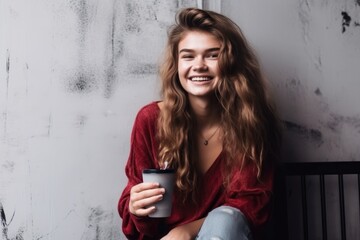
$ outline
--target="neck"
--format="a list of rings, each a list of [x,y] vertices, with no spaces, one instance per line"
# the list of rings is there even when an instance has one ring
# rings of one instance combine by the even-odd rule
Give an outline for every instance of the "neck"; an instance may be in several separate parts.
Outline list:
[[[219,120],[220,122],[218,111],[219,113],[219,108],[216,99],[211,99],[207,98],[205,99],[197,98],[195,99],[190,99],[190,103],[192,111],[193,114],[196,120],[196,124],[203,129],[211,127],[218,124]]]

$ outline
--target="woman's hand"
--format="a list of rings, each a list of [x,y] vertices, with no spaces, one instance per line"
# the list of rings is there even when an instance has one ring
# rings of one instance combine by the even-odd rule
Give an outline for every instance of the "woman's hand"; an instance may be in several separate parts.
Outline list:
[[[140,217],[147,216],[151,213],[155,212],[156,210],[155,206],[152,205],[163,199],[163,196],[165,192],[165,188],[160,188],[158,183],[141,183],[132,187],[130,192],[129,211],[133,214]]]
[[[160,239],[163,240],[190,240],[195,239],[200,229],[205,218],[203,218],[174,228],[165,236],[162,238]]]

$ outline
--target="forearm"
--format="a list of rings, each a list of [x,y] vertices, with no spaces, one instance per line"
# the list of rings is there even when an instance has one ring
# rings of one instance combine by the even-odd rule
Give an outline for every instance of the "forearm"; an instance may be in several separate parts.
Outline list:
[[[206,218],[203,218],[199,219],[195,221],[191,222],[187,224],[186,225],[186,226],[192,237],[194,239],[197,235],[200,230],[201,227],[205,219]]]

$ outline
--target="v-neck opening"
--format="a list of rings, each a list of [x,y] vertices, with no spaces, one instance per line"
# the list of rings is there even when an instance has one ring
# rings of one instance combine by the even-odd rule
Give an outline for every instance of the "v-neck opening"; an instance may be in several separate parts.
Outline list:
[[[223,155],[223,150],[222,150],[215,159],[209,168],[203,173],[201,173],[202,177],[205,177],[211,173],[216,166],[217,165],[219,164],[221,156]]]

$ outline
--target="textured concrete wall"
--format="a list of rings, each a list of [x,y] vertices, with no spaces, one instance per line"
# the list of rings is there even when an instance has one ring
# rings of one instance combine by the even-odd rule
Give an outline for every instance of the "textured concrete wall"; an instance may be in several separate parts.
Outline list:
[[[360,0],[291,0],[286,1],[280,0],[263,1],[257,0],[246,0],[234,1],[222,1],[221,11],[236,21],[257,51],[270,82],[270,87],[275,96],[275,100],[282,119],[285,124],[284,147],[284,161],[360,161],[360,36]],[[356,176],[346,177],[345,183],[346,223],[347,239],[360,239],[358,189]],[[340,239],[339,200],[337,190],[337,178],[328,176],[325,183],[329,184],[326,190],[328,214],[328,239]],[[319,191],[318,179],[308,178],[309,218],[309,233],[310,239],[322,239]],[[290,229],[291,239],[303,239],[299,228],[302,224],[300,204],[289,207],[290,218],[294,228]],[[289,198],[295,202],[301,197],[295,192],[299,187],[298,180],[294,180],[293,184],[288,190]]]
[[[125,182],[124,167],[128,154],[130,133],[136,111],[142,105],[158,98],[156,68],[166,37],[166,29],[173,21],[176,10],[181,7],[197,5],[196,1],[176,0],[67,0],[63,1],[35,0],[0,0],[0,217],[0,239],[50,239],[54,240],[99,239],[123,239],[120,229],[121,222],[116,209],[118,199]]]

